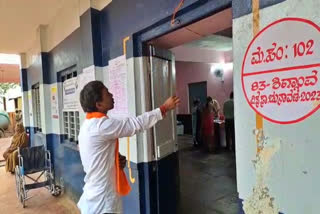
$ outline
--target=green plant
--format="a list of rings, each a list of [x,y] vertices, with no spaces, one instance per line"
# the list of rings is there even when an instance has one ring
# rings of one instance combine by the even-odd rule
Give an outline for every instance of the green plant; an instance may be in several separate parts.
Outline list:
[[[6,93],[9,89],[13,89],[17,87],[19,85],[15,83],[0,83],[0,95],[5,95]]]

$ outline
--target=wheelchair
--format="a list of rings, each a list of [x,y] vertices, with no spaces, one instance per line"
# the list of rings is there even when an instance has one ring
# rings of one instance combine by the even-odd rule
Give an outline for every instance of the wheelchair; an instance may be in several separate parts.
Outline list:
[[[59,196],[61,193],[61,186],[55,185],[51,162],[51,156],[49,151],[43,146],[38,146],[34,147],[18,149],[18,157],[19,163],[16,167],[15,170],[16,190],[18,199],[21,203],[24,209],[26,201],[32,197],[28,197],[29,190],[44,187],[48,189],[50,193],[54,196]],[[29,176],[31,174],[37,173],[41,172],[39,176],[35,179]],[[35,183],[27,184],[25,179],[26,177]],[[40,182],[39,179],[44,176],[44,181]]]

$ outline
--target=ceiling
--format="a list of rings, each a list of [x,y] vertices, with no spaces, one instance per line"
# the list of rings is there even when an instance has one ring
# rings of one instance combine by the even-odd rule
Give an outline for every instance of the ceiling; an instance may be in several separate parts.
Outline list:
[[[196,47],[202,49],[220,51],[228,51],[232,50],[232,38],[224,36],[218,35],[211,35],[198,40],[194,41],[183,46],[190,47]]]
[[[44,24],[48,24],[62,6],[66,0],[0,0],[0,24],[1,28],[0,41],[0,53],[19,53],[27,51],[32,45],[35,40],[36,36],[36,30],[39,25]]]
[[[229,8],[204,19],[159,37],[148,42],[151,45],[164,49],[170,49],[174,54],[177,61],[212,63],[231,62],[233,61],[232,52],[232,10]]]
[[[170,49],[176,47],[198,40],[203,40],[205,37],[208,40],[213,41],[211,40],[217,41],[217,40],[226,42],[228,39],[228,37],[232,37],[232,12],[231,7],[211,16],[189,25],[167,34],[153,40],[149,41],[149,44],[153,45],[160,48],[166,49]],[[217,37],[212,37],[213,33],[214,34],[226,37],[227,38]],[[201,43],[197,42],[193,45],[200,45]],[[208,46],[209,45],[201,44],[204,46]]]

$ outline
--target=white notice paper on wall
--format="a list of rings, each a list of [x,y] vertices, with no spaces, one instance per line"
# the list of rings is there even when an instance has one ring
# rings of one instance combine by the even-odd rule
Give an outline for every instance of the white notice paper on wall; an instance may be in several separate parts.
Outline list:
[[[128,104],[127,83],[127,66],[126,57],[127,56],[123,55],[109,61],[108,71],[109,73],[109,91],[113,94],[114,102],[115,100],[114,108],[111,112],[110,110],[110,115],[123,116],[127,116],[128,114]]]
[[[93,65],[91,66],[90,66],[86,68],[84,68],[82,74],[79,75],[79,76],[78,80],[79,94],[80,92],[86,84],[92,81],[96,80],[95,75],[95,66]]]
[[[77,92],[78,86],[77,79],[78,78],[74,77],[63,82],[63,110],[66,111],[77,111],[78,109],[78,99]]]
[[[83,89],[85,85],[92,81],[96,80],[95,73],[95,66],[93,65],[83,69],[83,71],[78,77],[78,86],[77,97],[78,109],[81,110],[82,108],[80,102],[80,93],[82,89]]]
[[[51,86],[51,111],[52,119],[59,119],[59,114],[58,101],[57,90],[57,86],[55,85],[56,86]]]

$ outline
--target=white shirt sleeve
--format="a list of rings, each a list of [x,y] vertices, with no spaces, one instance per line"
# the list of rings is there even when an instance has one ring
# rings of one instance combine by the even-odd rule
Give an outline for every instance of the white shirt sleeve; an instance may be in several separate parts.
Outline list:
[[[101,135],[105,136],[106,140],[110,140],[125,137],[129,137],[141,131],[143,131],[150,128],[155,125],[158,121],[163,119],[162,114],[159,108],[152,111],[144,113],[141,115],[137,117],[129,117],[121,120],[117,119],[112,119],[114,118],[107,119],[102,122],[99,130]]]

